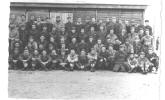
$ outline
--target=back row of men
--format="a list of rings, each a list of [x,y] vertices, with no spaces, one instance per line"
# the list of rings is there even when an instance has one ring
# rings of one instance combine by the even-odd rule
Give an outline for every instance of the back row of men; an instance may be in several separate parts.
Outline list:
[[[153,48],[152,46],[153,42],[152,29],[148,24],[148,20],[144,21],[146,22],[146,26],[142,25],[130,25],[127,20],[124,24],[120,19],[117,23],[116,17],[112,17],[112,21],[107,20],[107,22],[102,22],[100,19],[98,23],[93,17],[91,21],[87,21],[84,25],[81,21],[81,18],[78,18],[77,22],[73,23],[71,21],[71,17],[68,17],[68,22],[64,25],[61,20],[60,16],[56,16],[56,22],[51,24],[48,17],[45,21],[41,21],[41,19],[39,16],[36,21],[33,15],[30,21],[26,22],[26,19],[24,15],[21,16],[22,20],[19,23],[14,20],[16,16],[12,15],[9,26],[10,30],[9,47],[9,51],[10,55],[14,55],[14,51],[18,51],[20,55],[22,53],[26,50],[31,54],[32,54],[37,50],[41,55],[43,52],[47,52],[47,54],[51,54],[54,50],[59,56],[63,54],[67,55],[71,52],[75,52],[75,54],[81,54],[82,51],[86,53],[88,53],[96,51],[97,55],[100,57],[101,55],[108,56],[112,56],[113,55],[115,59],[116,52],[120,52],[120,47],[124,48],[125,49],[121,52],[124,52],[126,58],[125,59],[126,60],[130,54],[138,55],[141,53],[145,53],[146,56],[149,52],[148,53],[149,49]],[[102,51],[106,51],[104,55],[104,52],[103,55],[102,54]],[[120,57],[117,53],[117,58]],[[106,57],[102,57],[106,59],[108,58]],[[107,59],[106,62],[110,62]],[[122,61],[125,62],[124,60]]]

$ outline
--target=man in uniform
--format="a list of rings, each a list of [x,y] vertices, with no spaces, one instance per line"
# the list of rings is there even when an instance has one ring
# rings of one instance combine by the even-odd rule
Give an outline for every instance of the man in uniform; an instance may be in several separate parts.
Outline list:
[[[40,37],[40,41],[38,43],[38,47],[40,54],[43,50],[47,49],[47,44],[48,44],[47,40],[46,40],[44,35],[41,35]]]
[[[39,36],[44,36],[47,41],[49,40],[49,35],[48,28],[45,23],[42,28],[42,30],[40,34],[40,35],[37,36],[41,37]]]
[[[85,42],[86,41],[82,39],[80,43],[78,45],[78,52],[83,51],[81,50],[85,50],[86,53],[88,51],[87,46],[88,48],[88,44]]]
[[[81,70],[87,70],[88,66],[88,59],[86,53],[84,49],[82,49],[78,59],[78,68]]]
[[[76,51],[74,52],[78,52],[78,44],[76,38],[72,38],[72,40],[70,44],[69,43],[69,47],[70,51],[72,49]]]
[[[53,26],[56,27],[56,31],[58,32],[62,30],[60,29],[65,26],[64,25],[62,21],[61,22],[61,17],[60,16],[56,16],[56,21]]]
[[[22,70],[27,70],[31,67],[30,66],[31,61],[30,63],[31,59],[31,55],[28,49],[29,48],[25,48],[25,49],[22,55],[20,55],[20,60],[22,64],[23,68]]]
[[[159,58],[155,52],[153,51],[153,47],[150,47],[147,54],[146,55],[146,56],[152,64],[150,65],[149,70],[150,72],[153,71],[157,72],[159,64]]]
[[[98,38],[97,35],[97,33],[94,28],[93,26],[89,29],[91,30],[87,33],[89,38],[91,36],[92,36],[95,42]]]
[[[30,53],[31,53],[36,49],[38,49],[38,44],[37,43],[32,36],[30,36],[28,41],[27,48],[28,48]]]
[[[94,48],[92,48],[90,52],[90,54],[89,52],[87,56],[89,60],[89,63],[90,71],[93,72],[95,71],[96,63],[97,63],[98,55]]]
[[[38,50],[36,50],[38,49],[34,50],[33,55],[32,53],[31,64],[32,70],[38,69],[39,63],[39,55],[40,57]]]
[[[22,25],[19,30],[19,38],[21,42],[22,40],[23,49],[27,44],[29,36],[28,32],[25,28],[27,27],[24,25]]]
[[[71,17],[67,17],[67,21],[68,21],[65,25],[65,29],[67,33],[71,32],[72,28],[74,25],[71,21]]]
[[[107,52],[108,52],[107,64],[107,66],[108,64],[107,69],[112,70],[114,66],[114,62],[115,58],[116,50],[113,49],[113,45],[109,45],[108,48]]]
[[[94,40],[92,36],[90,36],[87,43],[88,44],[87,49],[88,49],[87,52],[90,52],[91,48],[93,48],[96,42]]]
[[[72,27],[72,29],[70,33],[69,32],[67,39],[68,37],[69,44],[71,42],[73,37],[77,39],[78,35],[78,34],[75,29],[75,27]]]
[[[34,24],[33,23],[32,28],[29,33],[29,35],[33,37],[34,40],[38,41],[39,39],[38,34],[39,36],[39,32],[36,28],[36,25]]]
[[[19,59],[20,55],[20,53],[18,49],[19,48],[15,48],[13,53],[9,55],[9,69],[15,69],[13,70],[18,69],[19,69],[20,65],[19,61],[20,63]]]
[[[105,43],[106,36],[106,32],[104,28],[104,26],[100,26],[99,29],[99,31],[97,33],[97,37],[102,40],[103,43]]]
[[[50,54],[51,60],[49,68],[49,70],[60,68],[58,67],[59,59],[58,61],[58,56],[55,49],[53,49]]]
[[[148,51],[148,49],[151,45],[152,47],[153,42],[153,38],[150,34],[149,36],[149,29],[146,29],[145,32],[146,34],[143,38],[142,36],[141,43],[142,43],[144,52],[147,53],[146,51]]]
[[[47,54],[46,50],[43,50],[39,58],[39,61],[42,69],[45,69],[43,70],[48,71],[48,67],[50,63],[51,59],[49,55]]]
[[[138,58],[138,66],[142,72],[143,74],[147,74],[148,71],[149,73],[149,67],[151,64],[149,60],[147,60],[149,59],[145,57],[145,53],[144,52],[140,52],[140,54]]]
[[[82,21],[80,17],[79,18],[78,16],[77,21],[75,24],[76,29],[76,33],[80,33],[81,28],[83,25]]]
[[[125,72],[129,69],[128,68],[126,62],[127,53],[124,51],[124,45],[120,45],[120,47],[119,51],[116,52],[114,62],[115,60],[115,66],[114,64],[113,71],[116,72],[120,72],[118,71]]]
[[[71,49],[70,52],[70,54],[68,54],[67,60],[69,64],[70,69],[72,72],[75,68],[76,66],[77,68],[78,56],[77,54],[76,54],[74,49]]]
[[[108,53],[105,46],[104,45],[101,49],[101,51],[98,56],[98,60],[97,67],[100,69],[104,69],[102,70],[107,69],[108,65],[107,67],[107,63]]]
[[[148,29],[149,31],[149,35],[153,36],[151,35],[153,35],[152,30],[152,28],[149,24],[149,20],[145,20],[145,29]]]
[[[83,28],[81,28],[81,32],[80,32],[78,37],[79,43],[82,39],[83,40],[87,41],[88,35],[87,37],[87,33],[85,33],[85,29]]]

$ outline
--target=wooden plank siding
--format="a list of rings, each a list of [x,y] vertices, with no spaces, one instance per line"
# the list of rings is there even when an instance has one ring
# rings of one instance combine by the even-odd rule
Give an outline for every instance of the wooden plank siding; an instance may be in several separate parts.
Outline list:
[[[104,21],[105,21],[106,17],[108,17],[110,18],[114,16],[118,18],[120,18],[124,21],[126,19],[135,21],[136,23],[140,23],[143,19],[143,15],[146,6],[142,5],[137,6],[129,5],[116,5],[98,4],[76,4],[48,4],[44,3],[39,6],[36,5],[40,5],[37,3],[11,3],[11,13],[18,15],[25,14],[27,15],[27,18],[28,20],[31,15],[37,16],[41,16],[41,18],[49,17],[52,18],[52,16],[54,21],[55,19],[55,15],[59,15],[59,14],[63,16],[63,18],[61,18],[65,20],[66,23],[66,17],[69,16],[73,17],[73,21],[76,21],[79,16],[80,18],[81,16],[83,23],[88,15],[91,19],[91,17],[95,17],[98,21],[100,19]],[[131,8],[132,6],[132,10]],[[31,4],[33,5],[30,5]]]

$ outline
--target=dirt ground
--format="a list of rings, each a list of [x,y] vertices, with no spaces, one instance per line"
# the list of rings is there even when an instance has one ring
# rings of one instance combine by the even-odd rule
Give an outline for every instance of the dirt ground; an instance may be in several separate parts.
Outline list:
[[[63,99],[72,100],[107,100],[105,99],[114,100],[158,100],[159,94],[159,74],[149,74],[145,75],[137,73],[126,73],[106,71],[98,71],[91,73],[93,72],[85,71],[87,72],[81,71],[68,72],[66,71],[47,71],[49,72],[41,71],[9,71],[9,80],[8,93],[10,98],[30,98],[37,99],[35,98],[49,99],[51,98],[59,100]]]

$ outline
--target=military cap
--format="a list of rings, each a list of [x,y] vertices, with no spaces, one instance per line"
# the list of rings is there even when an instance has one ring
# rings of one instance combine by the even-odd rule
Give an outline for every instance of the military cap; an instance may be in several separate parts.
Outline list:
[[[60,16],[56,16],[56,18],[60,18]]]
[[[149,22],[149,20],[145,20],[145,22]]]

